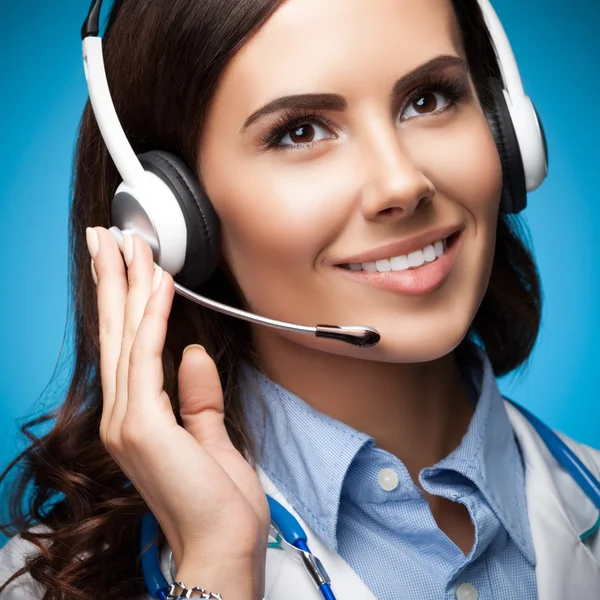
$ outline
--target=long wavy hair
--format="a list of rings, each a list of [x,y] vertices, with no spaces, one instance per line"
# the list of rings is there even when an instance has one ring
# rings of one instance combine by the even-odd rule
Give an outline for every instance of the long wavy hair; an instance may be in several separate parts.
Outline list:
[[[69,322],[74,321],[74,365],[65,399],[58,409],[22,426],[30,444],[5,470],[0,480],[11,488],[6,496],[6,522],[0,529],[8,537],[18,534],[39,548],[9,581],[27,572],[44,590],[43,600],[88,600],[92,598],[127,600],[145,592],[139,561],[139,520],[148,507],[102,445],[99,436],[102,401],[96,296],[85,239],[86,226],[110,226],[110,204],[120,177],[106,149],[88,101],[84,108],[75,151],[69,231],[70,281]],[[106,70],[116,109],[130,142],[137,153],[159,148],[174,152],[194,166],[198,164],[197,149],[205,115],[219,79],[229,60],[276,10],[283,0],[140,0],[134,1],[114,0],[103,39]],[[519,219],[502,214],[498,219],[496,250],[489,286],[470,331],[459,349],[466,349],[475,341],[486,349],[496,375],[503,375],[525,363],[536,340],[541,316],[540,285],[536,267],[520,231]],[[178,414],[177,373],[184,346],[200,341],[215,360],[224,390],[226,426],[235,447],[251,456],[251,443],[244,423],[236,380],[241,363],[253,360],[248,326],[174,297],[163,356],[166,389]],[[477,0],[452,0],[475,85],[484,108],[490,106],[489,76],[498,76],[498,68]],[[200,293],[237,306],[241,300],[221,269],[200,289]],[[45,433],[34,433],[41,424]],[[71,363],[72,356],[61,357]]]

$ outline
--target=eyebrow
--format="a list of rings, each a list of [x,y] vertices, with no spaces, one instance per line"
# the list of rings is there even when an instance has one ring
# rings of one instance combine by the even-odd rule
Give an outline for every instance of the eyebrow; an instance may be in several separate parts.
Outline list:
[[[245,121],[240,130],[241,134],[263,116],[285,109],[344,111],[347,107],[347,100],[342,95],[327,93],[312,93],[306,94],[288,95],[274,99],[250,115]],[[439,55],[420,65],[397,80],[394,85],[391,94],[391,102],[403,90],[416,84],[423,78],[434,74],[446,68],[453,66],[458,66],[468,73],[468,66],[465,60],[457,56],[451,55]]]

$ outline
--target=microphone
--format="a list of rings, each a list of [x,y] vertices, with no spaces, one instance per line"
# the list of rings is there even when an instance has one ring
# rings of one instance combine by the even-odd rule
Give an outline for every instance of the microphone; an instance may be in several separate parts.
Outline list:
[[[345,342],[358,347],[372,347],[380,341],[380,334],[375,328],[368,326],[330,325],[323,324],[314,326],[305,326],[272,319],[254,314],[213,300],[200,295],[174,281],[175,292],[183,297],[195,303],[223,314],[261,325],[282,330],[307,334],[311,334],[318,338],[325,338]],[[131,231],[122,231],[114,225],[109,230],[113,235],[122,251],[123,233],[135,233]]]

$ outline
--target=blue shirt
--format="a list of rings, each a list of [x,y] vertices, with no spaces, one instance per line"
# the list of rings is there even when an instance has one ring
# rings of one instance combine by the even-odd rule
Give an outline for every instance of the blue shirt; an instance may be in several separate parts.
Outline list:
[[[458,448],[435,465],[420,472],[419,481],[427,492],[465,504],[475,528],[474,546],[467,556],[438,528],[423,493],[413,482],[404,464],[392,454],[377,447],[373,438],[316,410],[254,369],[247,367],[243,401],[251,432],[257,442],[257,462],[308,525],[330,549],[337,552],[356,572],[379,600],[417,599],[500,600],[537,600],[535,573],[535,554],[528,521],[522,458],[487,356],[480,351],[477,360],[462,369],[476,406],[470,425]]]

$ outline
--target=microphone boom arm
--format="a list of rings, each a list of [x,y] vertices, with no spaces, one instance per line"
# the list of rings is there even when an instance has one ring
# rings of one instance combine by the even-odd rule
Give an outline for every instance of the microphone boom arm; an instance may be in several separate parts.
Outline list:
[[[374,328],[366,326],[344,326],[328,325],[306,326],[284,322],[260,316],[223,304],[200,295],[174,282],[176,292],[183,297],[198,304],[226,315],[236,317],[249,322],[292,332],[299,332],[344,342],[360,347],[372,347],[380,341],[380,335]]]

